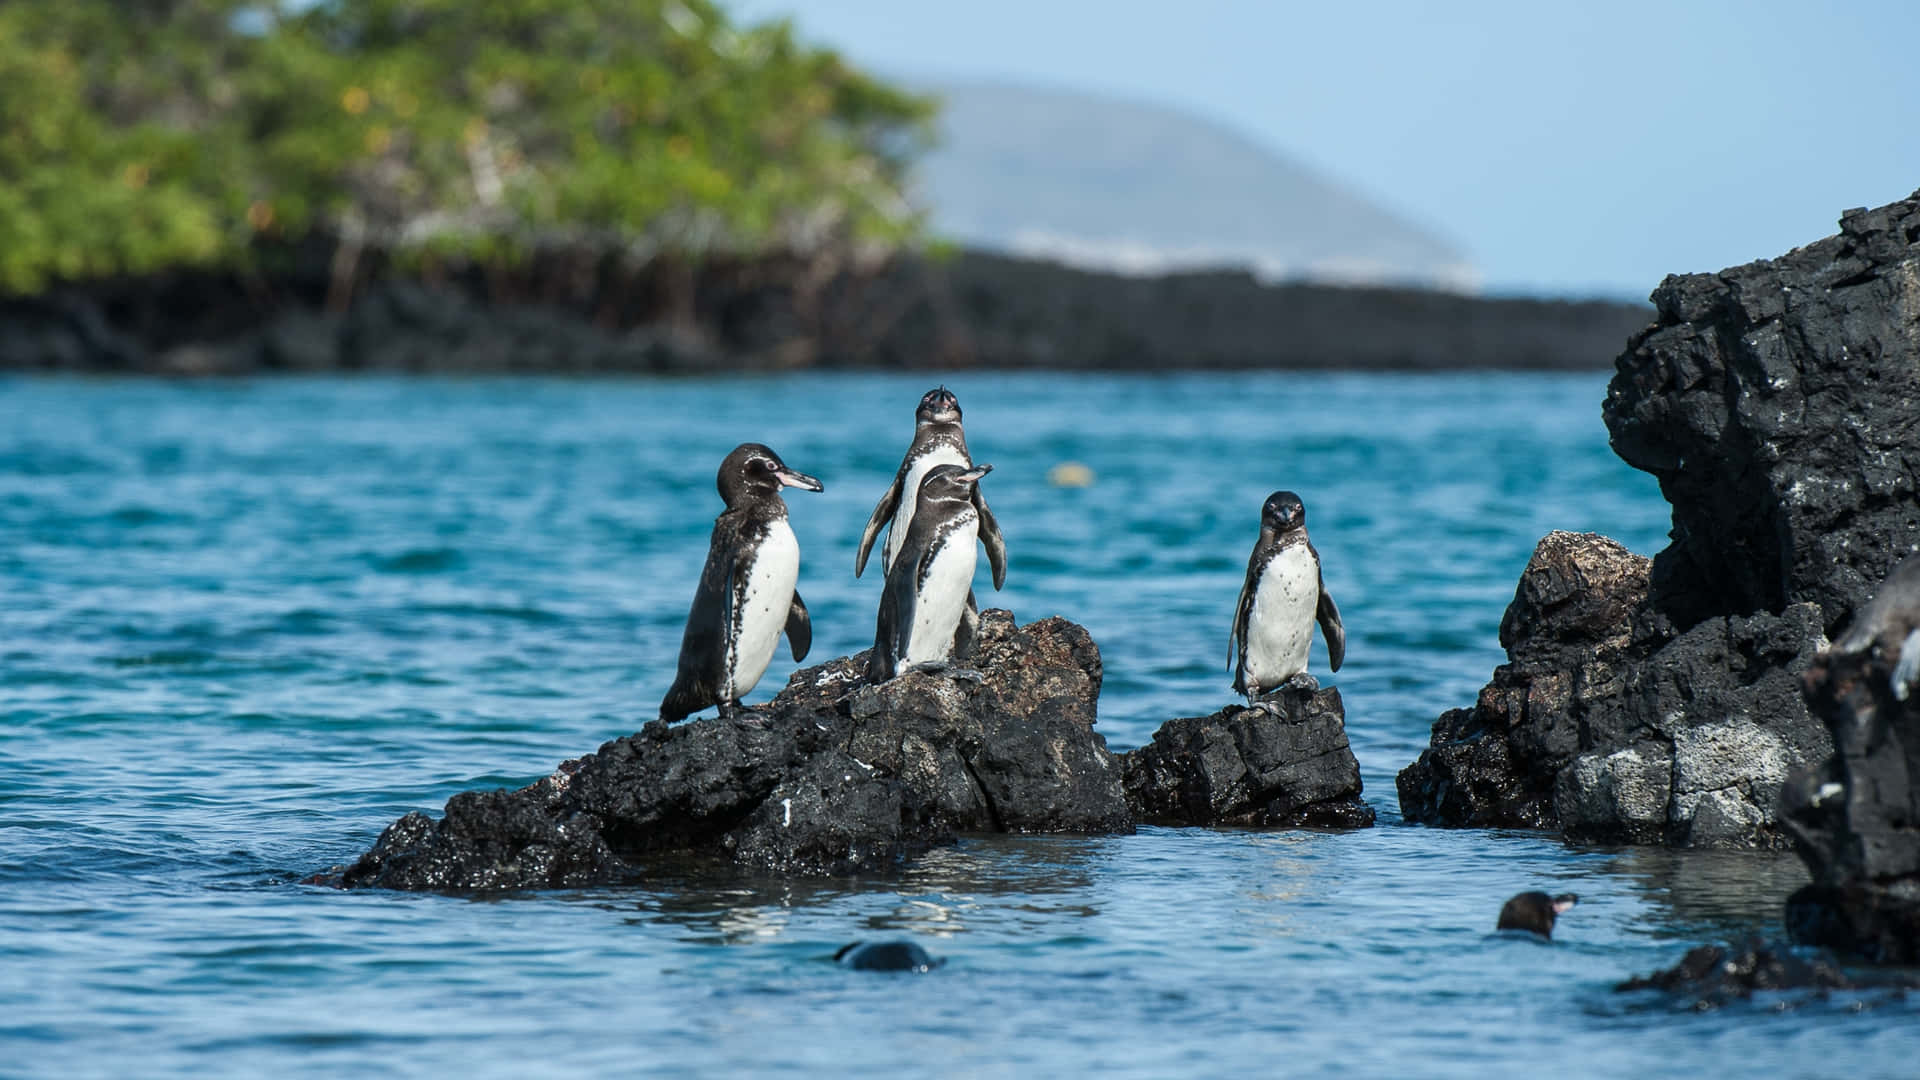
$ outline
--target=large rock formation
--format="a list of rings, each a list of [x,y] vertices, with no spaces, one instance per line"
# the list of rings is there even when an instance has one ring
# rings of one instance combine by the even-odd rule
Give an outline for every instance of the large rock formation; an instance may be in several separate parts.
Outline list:
[[[1673,509],[1673,543],[1648,564],[1599,539],[1550,535],[1535,552],[1501,629],[1510,656],[1473,709],[1448,712],[1435,724],[1432,747],[1398,777],[1403,813],[1410,820],[1440,824],[1558,828],[1575,837],[1684,845],[1785,845],[1777,796],[1789,772],[1827,759],[1833,741],[1806,709],[1797,681],[1834,630],[1898,558],[1920,546],[1920,331],[1920,197],[1842,216],[1841,234],[1780,257],[1712,274],[1669,277],[1653,294],[1658,316],[1618,360],[1603,412],[1616,453],[1657,477]]]
[[[1016,628],[1009,612],[984,612],[971,667],[909,671],[881,685],[866,684],[864,653],[797,672],[774,701],[732,720],[706,719],[671,727],[654,722],[522,789],[456,794],[438,821],[415,811],[389,826],[366,854],[331,880],[346,886],[444,890],[570,887],[638,878],[650,858],[675,852],[703,853],[750,867],[788,874],[847,874],[885,868],[958,832],[1130,833],[1135,820],[1168,820],[1161,807],[1181,806],[1180,823],[1369,824],[1335,692],[1327,690],[1274,710],[1237,710],[1224,746],[1199,751],[1202,767],[1166,759],[1159,746],[1205,747],[1214,734],[1181,728],[1121,760],[1093,728],[1103,665],[1086,630],[1057,616]],[[1130,806],[1134,775],[1154,775],[1148,807]]]
[[[1920,555],[1907,560],[1831,649],[1816,661],[1806,678],[1808,703],[1829,727],[1837,751],[1830,761],[1796,779],[1787,789],[1788,823],[1813,880],[1789,899],[1786,918],[1790,934],[1798,941],[1832,947],[1880,963],[1920,965],[1920,655]]]

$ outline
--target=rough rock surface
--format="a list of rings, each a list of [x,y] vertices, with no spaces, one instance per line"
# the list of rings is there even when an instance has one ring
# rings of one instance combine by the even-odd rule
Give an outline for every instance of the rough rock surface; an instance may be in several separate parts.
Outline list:
[[[1343,706],[1337,689],[1306,690],[1284,687],[1262,698],[1260,707],[1230,706],[1209,716],[1174,719],[1160,727],[1150,743],[1124,755],[1124,781],[1127,799],[1138,822],[1173,825],[1233,824],[1363,828],[1374,823],[1374,811],[1361,800],[1361,778],[1345,732]]]
[[[1611,382],[1604,412],[1614,448],[1624,461],[1655,476],[1673,509],[1673,543],[1654,559],[1653,604],[1684,628],[1713,615],[1779,612],[1801,601],[1817,604],[1831,633],[1901,558],[1920,547],[1920,346],[1920,194],[1899,203],[1842,214],[1839,233],[1780,257],[1709,274],[1670,276],[1653,293],[1659,320],[1631,341]]]
[[[1900,989],[1920,987],[1920,979],[1905,975],[1856,979],[1838,965],[1833,956],[1821,951],[1804,956],[1785,944],[1751,938],[1735,948],[1704,944],[1691,950],[1673,967],[1617,984],[1616,991],[1659,990],[1682,997],[1691,1009],[1708,1010],[1751,997],[1757,991],[1812,991],[1816,994],[1831,990]]]
[[[1787,821],[1813,880],[1789,898],[1786,914],[1788,933],[1798,941],[1826,946],[1879,963],[1920,965],[1920,693],[1891,677],[1920,624],[1920,556],[1902,565],[1908,587],[1903,608],[1888,611],[1879,600],[1860,616],[1870,625],[1852,629],[1807,673],[1807,702],[1830,728],[1837,752],[1821,767],[1796,778],[1786,791]]]
[[[909,671],[879,686],[866,684],[865,653],[796,672],[774,700],[730,722],[711,717],[675,726],[652,723],[522,789],[456,794],[438,821],[415,811],[389,826],[355,865],[313,880],[353,887],[456,890],[574,887],[639,878],[650,858],[693,851],[752,868],[790,874],[849,874],[885,868],[958,832],[1130,833],[1136,820],[1182,824],[1361,826],[1371,824],[1336,690],[1277,692],[1271,709],[1228,709],[1211,717],[1171,721],[1149,746],[1117,758],[1093,729],[1103,664],[1086,630],[1057,616],[1016,628],[1010,612],[988,610],[967,667]]]
[[[1831,745],[1800,702],[1795,676],[1807,666],[1820,639],[1816,609],[1800,604],[1781,615],[1721,616],[1678,633],[1646,604],[1650,561],[1599,535],[1555,532],[1540,541],[1501,625],[1501,640],[1509,656],[1471,709],[1451,710],[1435,724],[1430,748],[1396,778],[1403,814],[1410,821],[1459,826],[1557,828],[1578,839],[1694,846],[1786,846],[1773,809],[1792,765],[1822,759]]]
[[[636,877],[649,854],[689,850],[710,852],[752,867],[797,874],[851,873],[885,867],[958,831],[1127,832],[1133,827],[1121,787],[1121,765],[1092,727],[1102,671],[1098,650],[1083,628],[1056,617],[1016,628],[1008,612],[984,612],[973,670],[912,671],[878,687],[863,684],[864,657],[848,657],[797,672],[774,701],[733,722],[709,718],[671,727],[654,722],[520,790],[455,795],[438,821],[415,812],[393,824],[341,878],[342,885],[412,889],[486,889],[578,886]]]
[[[1576,838],[1692,846],[1786,845],[1778,798],[1789,773],[1826,760],[1833,740],[1807,710],[1798,681],[1836,629],[1898,559],[1920,546],[1920,328],[1920,193],[1898,204],[1844,214],[1840,234],[1777,258],[1710,274],[1669,277],[1653,294],[1659,320],[1628,342],[1602,409],[1616,453],[1657,477],[1673,511],[1672,544],[1647,564],[1601,538],[1550,534],[1535,552],[1501,629],[1509,657],[1471,710],[1451,710],[1435,723],[1431,747],[1397,779],[1406,818],[1446,825],[1557,828]]]

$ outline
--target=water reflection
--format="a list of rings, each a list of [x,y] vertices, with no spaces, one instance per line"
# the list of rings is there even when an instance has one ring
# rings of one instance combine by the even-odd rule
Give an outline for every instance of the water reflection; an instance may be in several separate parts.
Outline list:
[[[1786,897],[1810,879],[1800,859],[1791,852],[1674,850],[1648,847],[1615,850],[1600,864],[1606,873],[1617,875],[1669,917],[1648,925],[1647,934],[1660,938],[1711,939],[1755,933],[1772,934],[1781,932],[1781,911]]]

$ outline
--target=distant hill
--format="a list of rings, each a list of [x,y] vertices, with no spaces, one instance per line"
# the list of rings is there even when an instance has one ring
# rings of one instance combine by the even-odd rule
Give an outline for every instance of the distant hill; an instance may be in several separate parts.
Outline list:
[[[931,209],[934,232],[972,247],[1053,259],[1086,268],[1134,273],[1232,265],[1249,268],[1265,279],[1422,285],[1472,292],[1479,275],[1448,242],[1226,126],[1177,109],[1059,90],[1002,84],[947,82],[920,86],[942,97],[942,144],[922,162],[920,197]]]

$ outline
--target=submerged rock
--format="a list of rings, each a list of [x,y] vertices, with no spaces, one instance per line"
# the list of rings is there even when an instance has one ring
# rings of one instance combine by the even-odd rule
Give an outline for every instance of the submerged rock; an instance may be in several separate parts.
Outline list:
[[[1124,755],[1126,797],[1138,822],[1177,825],[1235,824],[1362,828],[1374,824],[1374,811],[1361,800],[1361,778],[1345,732],[1343,703],[1337,689],[1306,690],[1284,685],[1252,707],[1229,706],[1209,716],[1173,719],[1160,727],[1150,743]]]
[[[1920,980],[1902,977],[1855,980],[1828,953],[1816,952],[1804,955],[1787,945],[1754,937],[1735,947],[1703,945],[1690,950],[1674,967],[1624,981],[1614,988],[1618,992],[1657,990],[1688,999],[1689,1006],[1702,1011],[1750,998],[1758,991],[1900,989],[1920,986]]]
[[[745,866],[794,874],[842,874],[885,867],[958,831],[1130,832],[1119,762],[1092,727],[1102,671],[1098,651],[1083,628],[1056,617],[1016,628],[1009,612],[983,612],[974,670],[911,671],[878,687],[864,684],[864,657],[848,657],[797,672],[776,699],[733,720],[706,719],[671,727],[655,722],[523,789],[455,795],[440,821],[411,813],[384,831],[371,850],[342,874],[342,885],[409,889],[486,889],[573,886],[637,877],[648,854],[686,850],[711,852]]]
[[[1905,561],[1843,637],[1813,665],[1806,678],[1807,702],[1828,726],[1838,751],[1827,763],[1796,778],[1787,790],[1788,824],[1813,880],[1789,899],[1785,916],[1790,935],[1797,941],[1831,947],[1878,963],[1920,965],[1920,770],[1920,685],[1916,685],[1920,646],[1920,555]]]
[[[1789,774],[1827,760],[1834,741],[1806,708],[1799,681],[1831,634],[1899,557],[1920,549],[1920,370],[1910,359],[1920,351],[1920,197],[1842,216],[1840,234],[1781,257],[1711,274],[1670,277],[1653,293],[1659,321],[1634,337],[1619,360],[1603,411],[1616,453],[1657,477],[1673,511],[1673,543],[1649,562],[1598,536],[1551,533],[1537,548],[1500,630],[1509,657],[1471,710],[1453,710],[1437,719],[1430,748],[1397,778],[1403,813],[1409,820],[1448,825],[1556,828],[1575,838],[1684,846],[1787,846],[1779,795]]]

